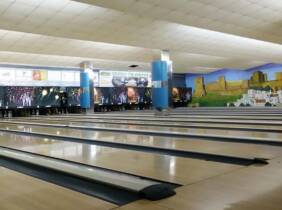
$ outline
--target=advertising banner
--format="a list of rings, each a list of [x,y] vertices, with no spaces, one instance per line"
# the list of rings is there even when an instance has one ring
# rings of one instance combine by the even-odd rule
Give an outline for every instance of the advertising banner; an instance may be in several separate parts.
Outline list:
[[[55,86],[66,87],[70,86],[75,87],[79,87],[80,85],[80,73],[75,71],[68,71],[46,70],[37,70],[27,69],[5,68],[0,68],[0,86],[38,86]]]
[[[41,70],[33,70],[32,76],[32,80],[35,81],[43,81],[47,80],[47,71]]]
[[[15,85],[16,81],[15,83],[15,70],[12,70],[0,69],[0,85],[3,86],[8,86]]]
[[[97,71],[93,71],[93,85],[94,87],[98,87],[99,85],[99,72]]]
[[[48,71],[48,83],[49,85],[53,85],[56,86],[56,84],[60,83],[62,80],[61,76],[62,78],[62,76],[60,71]]]
[[[125,86],[130,87],[150,87],[151,85],[151,73],[147,72],[137,72],[119,71],[100,71],[100,87],[121,87]]]
[[[31,70],[16,70],[15,73],[15,79],[17,82],[18,85],[18,82],[25,83],[29,83],[29,85],[31,80],[32,82],[33,71]]]

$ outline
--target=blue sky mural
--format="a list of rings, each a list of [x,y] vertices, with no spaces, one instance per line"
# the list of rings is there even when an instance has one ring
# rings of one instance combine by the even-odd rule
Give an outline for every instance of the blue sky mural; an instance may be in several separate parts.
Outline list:
[[[205,74],[186,74],[186,87],[191,87],[194,91],[194,79],[199,76],[203,76],[204,78],[205,84],[211,83],[217,81],[220,76],[225,76],[225,79],[228,81],[245,80],[249,80],[253,73],[257,71],[260,71],[268,75],[268,80],[275,80],[275,73],[278,72],[282,72],[282,64],[278,64],[270,63],[264,65],[244,70],[234,69],[221,69],[214,72],[209,73]]]

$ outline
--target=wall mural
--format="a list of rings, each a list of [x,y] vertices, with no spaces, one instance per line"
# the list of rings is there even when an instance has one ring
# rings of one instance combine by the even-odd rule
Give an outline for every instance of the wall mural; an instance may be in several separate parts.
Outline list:
[[[206,74],[186,74],[186,86],[192,88],[192,100],[191,104],[197,106],[237,106],[235,107],[244,106],[282,106],[282,64],[267,64],[265,65],[245,70],[225,69]]]

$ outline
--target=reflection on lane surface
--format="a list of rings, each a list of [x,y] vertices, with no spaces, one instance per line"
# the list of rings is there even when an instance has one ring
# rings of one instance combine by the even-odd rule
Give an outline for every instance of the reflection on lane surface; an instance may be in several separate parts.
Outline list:
[[[254,131],[231,130],[225,129],[216,129],[194,128],[185,128],[173,127],[153,126],[149,126],[129,125],[107,124],[84,123],[82,122],[61,122],[58,124],[62,124],[76,126],[81,126],[89,128],[93,128],[118,129],[128,130],[132,129],[135,130],[160,132],[181,133],[201,134],[203,135],[207,134],[212,135],[216,135],[242,137],[247,137],[268,138],[280,140],[282,139],[282,133],[276,132]],[[47,121],[37,122],[39,123],[47,123],[56,124],[58,123],[54,123]]]
[[[256,157],[267,158],[271,158],[275,157],[281,153],[282,147],[278,147],[265,145],[253,144],[247,144],[227,142],[216,141],[203,139],[199,138],[178,138],[158,136],[141,135],[131,134],[126,134],[122,133],[85,130],[65,128],[45,127],[42,126],[18,125],[11,124],[4,127],[12,130],[23,131],[28,130],[35,133],[40,133],[62,137],[62,136],[66,137],[65,141],[67,141],[69,137],[74,137],[88,140],[92,140],[104,142],[108,142],[128,144],[145,146],[180,150],[185,151],[192,151],[206,153],[245,157],[252,158]],[[1,123],[0,126],[1,129]]]
[[[106,168],[137,175],[180,184],[186,184],[190,183],[243,167],[238,165],[228,164],[185,158],[176,157],[126,150],[107,147],[97,146],[71,142],[52,140],[52,139],[28,136],[22,136],[8,133],[0,132],[0,146],[53,157],[95,166]]]

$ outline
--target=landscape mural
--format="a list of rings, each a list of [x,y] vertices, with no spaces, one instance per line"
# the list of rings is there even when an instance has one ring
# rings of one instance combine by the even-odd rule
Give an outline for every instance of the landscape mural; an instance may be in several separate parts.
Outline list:
[[[191,106],[237,106],[235,107],[244,106],[282,106],[282,64],[268,64],[245,70],[229,69],[222,69],[211,73],[203,74],[186,74],[186,86],[192,88],[192,99]]]

